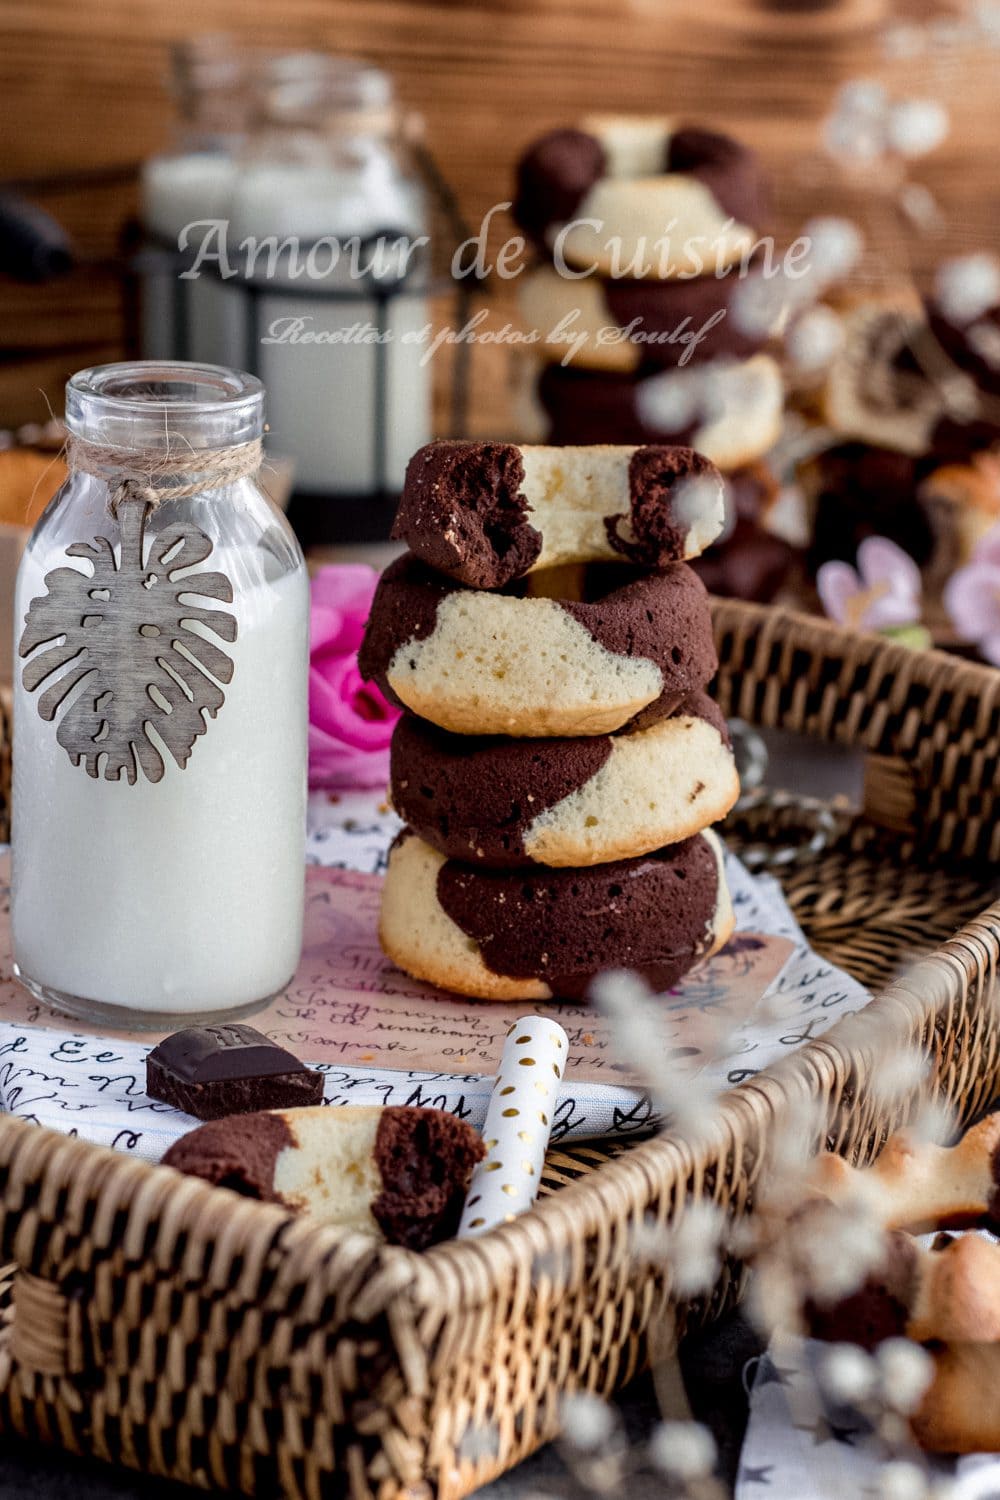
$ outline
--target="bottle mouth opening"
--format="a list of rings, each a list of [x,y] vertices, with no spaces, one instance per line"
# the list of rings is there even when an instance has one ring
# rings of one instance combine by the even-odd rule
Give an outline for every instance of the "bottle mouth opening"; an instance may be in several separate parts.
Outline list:
[[[92,367],[72,375],[66,390],[66,425],[70,432],[84,439],[129,448],[169,449],[172,438],[198,448],[234,446],[262,436],[264,386],[255,376],[220,366],[173,361],[137,361]]]

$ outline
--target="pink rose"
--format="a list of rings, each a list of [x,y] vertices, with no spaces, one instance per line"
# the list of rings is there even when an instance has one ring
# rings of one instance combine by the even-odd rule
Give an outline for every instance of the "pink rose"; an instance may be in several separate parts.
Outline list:
[[[337,565],[321,568],[312,579],[311,594],[309,700],[309,785],[327,788],[375,787],[387,784],[389,769],[389,745],[398,714],[375,685],[363,682],[357,667],[357,655],[378,577],[372,568],[361,565]]]

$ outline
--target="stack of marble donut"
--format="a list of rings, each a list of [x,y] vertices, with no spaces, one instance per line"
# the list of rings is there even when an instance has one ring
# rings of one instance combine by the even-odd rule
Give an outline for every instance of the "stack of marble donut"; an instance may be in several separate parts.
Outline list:
[[[875,1348],[886,1339],[904,1337],[927,1345],[934,1361],[934,1378],[911,1422],[918,1442],[930,1451],[965,1453],[1000,1449],[1000,1245],[982,1235],[940,1233],[928,1249],[912,1236],[977,1227],[1000,1231],[1000,1113],[992,1114],[968,1131],[954,1147],[941,1147],[903,1131],[890,1138],[873,1167],[857,1169],[832,1153],[819,1157],[810,1183],[815,1197],[800,1210],[799,1220],[821,1237],[836,1227],[823,1221],[824,1212],[858,1211],[881,1226],[882,1246],[862,1285],[844,1297],[821,1300],[814,1295],[806,1307],[806,1327],[814,1337]]]
[[[553,130],[528,149],[519,164],[513,214],[543,259],[517,282],[522,323],[539,341],[532,347],[540,362],[523,429],[545,431],[549,443],[687,443],[716,463],[729,482],[733,515],[740,530],[740,577],[727,589],[724,575],[708,578],[710,588],[765,599],[772,598],[791,565],[791,548],[764,525],[778,489],[763,458],[780,434],[785,393],[779,367],[765,350],[773,331],[765,325],[751,333],[733,303],[761,282],[766,252],[756,242],[766,213],[767,188],[754,153],[725,135],[649,117],[591,116],[574,128]],[[724,555],[711,560],[717,575]]]
[[[389,957],[410,975],[471,997],[498,999],[582,998],[596,974],[625,967],[664,989],[730,937],[733,921],[718,839],[708,829],[735,803],[739,781],[724,719],[705,692],[717,666],[706,587],[687,564],[717,537],[725,520],[722,478],[712,463],[683,447],[522,447],[507,442],[439,442],[424,447],[411,460],[393,534],[410,549],[381,576],[359,657],[361,672],[404,710],[391,746],[391,801],[407,826],[390,851],[379,935]]]

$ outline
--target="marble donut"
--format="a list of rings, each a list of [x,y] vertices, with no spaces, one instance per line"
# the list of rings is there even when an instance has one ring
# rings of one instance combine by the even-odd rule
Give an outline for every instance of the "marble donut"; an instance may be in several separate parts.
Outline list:
[[[455,734],[530,737],[599,735],[667,716],[710,681],[717,667],[707,590],[690,568],[680,563],[650,574],[612,567],[544,571],[503,592],[467,589],[435,573],[407,553],[385,571],[377,587],[358,659],[362,678],[375,681],[390,701]],[[582,573],[584,598],[525,595],[526,582],[541,590],[551,573]]]
[[[513,214],[526,233],[543,249],[561,256],[567,265],[607,275],[656,278],[697,277],[751,258],[756,232],[767,213],[767,190],[756,154],[728,136],[654,117],[590,115],[576,128],[554,130],[539,140],[520,158]]]
[[[273,1202],[325,1224],[360,1231],[418,1250],[456,1233],[473,1167],[485,1153],[480,1136],[466,1123],[439,1109],[421,1107],[316,1106],[229,1116],[200,1126],[173,1144],[163,1158],[164,1165],[259,1201]]]
[[[536,398],[547,422],[547,440],[555,445],[573,445],[586,436],[589,441],[644,444],[673,443],[691,446],[725,473],[750,464],[765,455],[778,441],[783,423],[784,389],[779,367],[770,356],[762,353],[744,362],[721,361],[639,376],[618,375],[553,365],[544,368],[538,381]]]
[[[714,834],[705,832],[680,844],[641,857],[579,869],[490,870],[449,860],[406,828],[391,848],[381,907],[380,940],[385,954],[410,976],[472,998],[492,1000],[584,999],[593,979],[602,971],[624,968],[641,973],[656,990],[669,988],[701,959],[720,949],[733,933],[734,919],[724,874],[722,848]]]
[[[976,1234],[945,1239],[944,1248],[923,1248],[908,1233],[888,1231],[864,1281],[852,1291],[834,1300],[821,1301],[815,1296],[805,1309],[809,1335],[826,1342],[847,1342],[871,1349],[890,1338],[905,1337],[917,1343],[931,1342],[1000,1341],[1000,1245]],[[821,1220],[813,1225],[817,1234],[823,1232]]]
[[[725,718],[706,694],[696,694],[673,715],[634,733],[580,738],[522,739],[453,737],[408,714],[396,726],[392,744],[390,798],[397,813],[423,840],[448,857],[496,869],[539,864],[557,867],[580,867],[639,856],[692,837],[727,814],[739,796],[739,783]]]
[[[889,294],[860,300],[842,310],[843,339],[841,349],[829,366],[819,400],[819,415],[835,432],[873,446],[912,456],[922,456],[933,447],[935,429],[946,412],[941,392],[923,373],[912,350],[927,335],[927,324],[920,304],[906,296]]]
[[[569,449],[498,442],[440,440],[424,446],[411,458],[392,534],[429,566],[463,583],[489,590],[536,570],[577,563],[627,560],[650,569],[697,557],[722,533],[725,517],[723,478],[711,463],[690,448],[665,445],[636,447],[582,446]]]
[[[520,277],[517,288],[519,315],[526,331],[539,334],[533,351],[545,360],[581,368],[628,374],[640,369],[694,365],[718,358],[745,360],[759,352],[780,327],[781,318],[776,316],[774,329],[745,333],[731,311],[738,288],[761,281],[760,269],[752,263],[747,275],[711,275],[683,280],[664,281],[590,276],[581,280],[563,277],[550,265],[537,266]]]

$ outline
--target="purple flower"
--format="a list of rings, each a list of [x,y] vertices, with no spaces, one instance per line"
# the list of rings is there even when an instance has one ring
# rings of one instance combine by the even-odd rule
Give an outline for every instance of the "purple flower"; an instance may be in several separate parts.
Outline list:
[[[948,580],[943,591],[944,605],[960,637],[975,644],[984,658],[1000,667],[1000,526],[996,526],[979,541],[968,564],[958,569]]]
[[[879,632],[912,625],[920,620],[922,587],[920,571],[913,559],[890,539],[879,536],[865,538],[857,549],[857,569],[842,561],[830,561],[823,564],[817,573],[817,588],[825,613],[832,619],[853,629]]]
[[[389,768],[389,745],[399,713],[373,684],[363,682],[357,667],[357,655],[378,577],[373,569],[360,565],[338,565],[321,568],[311,584],[309,703],[309,785],[327,788],[372,787],[386,785]]]

